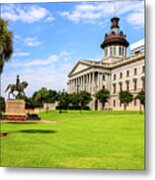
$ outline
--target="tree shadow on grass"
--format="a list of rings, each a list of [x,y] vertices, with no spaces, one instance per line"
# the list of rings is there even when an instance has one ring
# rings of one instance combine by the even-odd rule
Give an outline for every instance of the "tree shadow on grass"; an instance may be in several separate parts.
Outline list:
[[[41,133],[46,134],[55,133],[58,131],[52,130],[48,130],[34,129],[26,129],[24,130],[20,130],[17,132],[28,133]]]
[[[7,132],[10,134],[17,133],[29,133],[27,134],[35,133],[46,134],[50,134],[58,132],[54,130],[50,130],[38,129],[22,129],[24,130],[11,131]]]
[[[9,124],[38,124],[38,122],[6,122]]]

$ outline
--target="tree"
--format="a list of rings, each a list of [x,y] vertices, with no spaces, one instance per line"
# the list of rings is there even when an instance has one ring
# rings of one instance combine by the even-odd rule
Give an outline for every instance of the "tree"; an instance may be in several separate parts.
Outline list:
[[[141,106],[142,104],[145,110],[145,91],[143,90],[141,90],[137,95],[135,98],[135,99],[139,99]],[[140,111],[141,113],[141,108]]]
[[[80,94],[74,93],[69,95],[70,97],[70,104],[71,104],[73,109],[79,109],[80,100],[79,95]]]
[[[0,98],[0,113],[5,111],[5,100],[1,95]]]
[[[3,71],[3,69],[5,62],[6,62],[10,59],[13,52],[13,46],[12,33],[9,29],[8,31],[8,21],[6,21],[0,17],[0,97],[1,95],[1,75]]]
[[[55,103],[58,99],[58,93],[54,90],[48,90],[48,95],[46,99],[46,102],[49,103]]]
[[[34,101],[39,107],[43,107],[43,103],[45,103],[49,94],[48,95],[48,90],[44,87],[42,87],[39,91],[35,92],[33,99],[34,97]]]
[[[125,111],[127,107],[130,102],[132,102],[133,98],[133,95],[128,91],[121,91],[119,94],[119,96],[120,102],[124,104],[124,109]]]
[[[78,109],[82,110],[83,109],[86,107],[91,100],[92,98],[91,99],[91,94],[85,91],[82,91],[78,93],[74,93],[69,95],[70,97],[70,103],[72,104],[72,108],[77,110]]]
[[[81,91],[79,95],[80,102],[81,110],[85,108],[90,102],[92,100],[91,95],[91,94],[85,91]]]
[[[67,110],[71,101],[70,97],[68,93],[63,91],[64,92],[59,93],[59,99],[58,97],[59,101],[59,106],[60,110],[64,110],[62,109]]]
[[[102,108],[104,111],[105,103],[109,101],[108,100],[110,97],[110,92],[106,89],[104,88],[100,90],[96,93],[96,97],[98,101],[99,100],[100,101],[102,105]]]

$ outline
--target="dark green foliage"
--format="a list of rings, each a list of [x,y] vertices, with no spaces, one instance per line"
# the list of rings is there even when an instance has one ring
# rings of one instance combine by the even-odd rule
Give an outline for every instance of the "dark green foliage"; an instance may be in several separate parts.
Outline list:
[[[13,47],[12,32],[8,30],[8,21],[6,21],[0,17],[0,74],[2,73],[3,69],[4,63],[10,59],[13,52]]]
[[[128,91],[121,91],[119,94],[119,96],[120,102],[124,104],[124,110],[126,110],[126,108],[131,101],[132,103],[133,97],[132,93],[131,93]]]
[[[28,114],[27,117],[28,115],[27,120],[40,120],[40,116],[39,118],[38,114]]]
[[[1,95],[0,97],[0,112],[4,112],[5,110],[5,100]]]
[[[143,90],[141,91],[140,91],[136,97],[137,100],[138,98],[140,102],[145,108],[145,91]]]
[[[69,94],[66,92],[60,92],[58,97],[59,105],[58,105],[60,110],[64,109],[67,110],[71,101]]]
[[[110,97],[110,92],[106,89],[104,88],[102,89],[96,93],[96,97],[98,101],[99,100],[100,101],[102,105],[102,109],[104,109],[106,101],[107,103],[108,101],[108,100]]]
[[[58,93],[54,90],[48,90],[48,95],[46,99],[46,103],[55,103],[58,99]]]
[[[12,32],[8,30],[8,21],[6,21],[0,17],[0,97],[1,95],[1,75],[3,71],[3,69],[5,62],[6,62],[10,59],[13,52],[13,47]]]
[[[74,93],[69,95],[70,97],[70,105],[69,109],[73,109],[80,110],[85,109],[91,100],[91,94],[85,91],[81,91],[80,93]]]
[[[81,109],[83,109],[90,103],[91,99],[92,101],[91,94],[85,91],[81,91],[79,95],[80,103]]]
[[[39,90],[35,92],[34,93],[32,96],[32,97],[31,101],[33,102],[33,106],[36,107],[43,107],[43,104],[46,103],[53,103],[57,101],[59,97],[58,98],[58,93],[54,90],[49,90],[44,87]]]
[[[49,94],[48,90],[44,87],[43,86],[40,90],[34,93],[33,98],[35,105],[39,107],[43,107],[43,103],[45,103]]]

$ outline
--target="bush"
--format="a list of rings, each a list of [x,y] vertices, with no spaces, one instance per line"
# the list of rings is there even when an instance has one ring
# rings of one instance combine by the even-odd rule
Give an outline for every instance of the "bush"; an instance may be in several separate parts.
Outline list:
[[[27,117],[28,115],[27,120],[40,120],[40,117],[36,114],[28,114]]]

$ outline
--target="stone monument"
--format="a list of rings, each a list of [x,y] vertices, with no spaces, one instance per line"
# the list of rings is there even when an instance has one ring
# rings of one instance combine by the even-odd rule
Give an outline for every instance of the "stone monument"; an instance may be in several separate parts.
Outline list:
[[[10,90],[8,94],[8,100],[6,101],[5,114],[5,118],[8,120],[26,120],[25,102],[26,101],[22,99],[10,99],[10,94],[12,94],[14,98],[18,95],[20,96],[21,95],[25,95],[24,89],[28,86],[28,83],[25,81],[24,81],[20,83],[19,75],[17,75],[16,84],[10,84],[8,85],[6,91],[5,91],[6,93],[9,89]],[[14,94],[14,91],[17,91],[18,94],[17,95]]]

